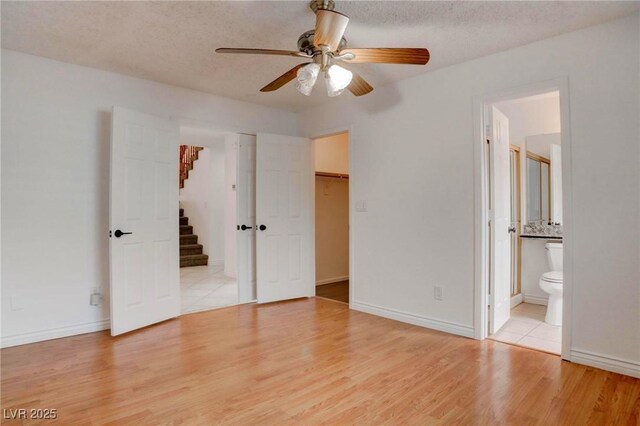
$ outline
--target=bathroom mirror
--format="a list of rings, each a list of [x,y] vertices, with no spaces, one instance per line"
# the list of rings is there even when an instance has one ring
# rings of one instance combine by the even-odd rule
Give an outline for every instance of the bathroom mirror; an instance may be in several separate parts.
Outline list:
[[[551,192],[550,183],[550,164],[549,160],[528,152],[526,160],[527,186],[527,209],[527,223],[548,223],[551,218],[551,203],[550,196]]]

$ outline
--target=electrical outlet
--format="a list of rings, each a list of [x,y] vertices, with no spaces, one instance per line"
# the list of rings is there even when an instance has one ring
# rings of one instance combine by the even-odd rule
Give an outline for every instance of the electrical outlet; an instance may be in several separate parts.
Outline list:
[[[102,296],[101,292],[99,288],[94,288],[90,296],[90,305],[93,306],[100,306],[102,302]]]
[[[435,286],[434,289],[434,299],[439,300],[439,301],[443,300],[443,291],[442,287],[438,286]]]
[[[355,208],[356,212],[367,212],[367,204],[366,200],[357,200],[355,203]]]

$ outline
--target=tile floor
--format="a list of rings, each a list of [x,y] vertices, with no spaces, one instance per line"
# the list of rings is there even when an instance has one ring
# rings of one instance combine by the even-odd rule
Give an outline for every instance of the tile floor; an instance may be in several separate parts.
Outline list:
[[[561,350],[561,327],[550,325],[544,322],[546,310],[546,306],[526,303],[522,303],[511,310],[511,317],[503,327],[496,333],[490,337],[491,339],[556,354],[560,354]]]
[[[223,270],[223,266],[215,266],[207,265],[181,268],[180,272],[182,313],[188,313],[206,310],[238,304],[238,288],[236,279],[225,276]]]

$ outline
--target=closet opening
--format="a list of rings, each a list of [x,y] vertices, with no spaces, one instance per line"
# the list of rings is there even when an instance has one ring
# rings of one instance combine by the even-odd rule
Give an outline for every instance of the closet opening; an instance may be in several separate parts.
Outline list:
[[[344,303],[349,303],[350,290],[349,273],[349,204],[349,132],[344,132],[314,139],[315,167],[315,228],[316,296]]]

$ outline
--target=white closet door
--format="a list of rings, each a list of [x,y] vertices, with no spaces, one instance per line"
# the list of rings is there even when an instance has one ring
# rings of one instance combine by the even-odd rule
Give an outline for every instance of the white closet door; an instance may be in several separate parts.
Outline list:
[[[510,190],[509,128],[509,122],[507,117],[494,107],[491,107],[489,112],[491,127],[490,144],[491,217],[490,242],[491,240],[490,283],[490,334],[494,333],[502,327],[510,317],[510,306],[511,288],[510,284],[511,268],[511,242],[509,232],[511,221]]]
[[[312,145],[311,139],[259,133],[257,137],[256,187],[257,239],[257,299],[259,303],[313,296],[315,292],[314,191],[314,171]]]
[[[243,303],[256,300],[256,169],[256,136],[248,135],[239,135],[238,148],[237,211],[238,253],[238,268],[239,302]]]
[[[178,157],[179,125],[171,120],[120,108],[114,106],[112,116],[111,171],[110,182],[110,272],[111,310],[111,335],[117,335],[180,315],[178,184]]]

